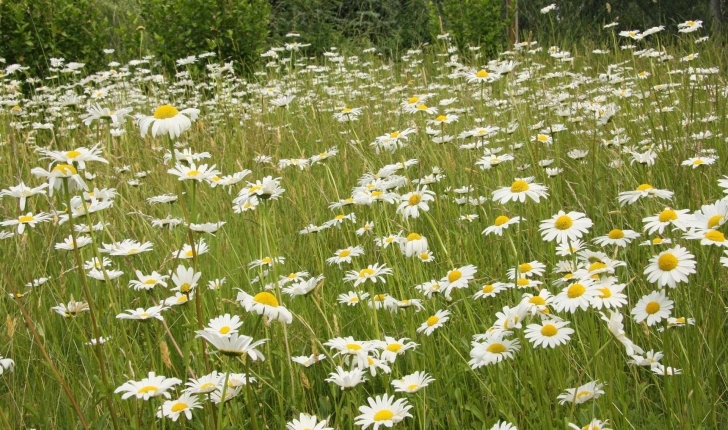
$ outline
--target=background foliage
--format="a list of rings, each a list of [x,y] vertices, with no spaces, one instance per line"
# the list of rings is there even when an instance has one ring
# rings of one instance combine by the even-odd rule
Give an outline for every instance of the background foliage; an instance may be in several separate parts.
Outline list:
[[[547,20],[541,19],[540,9],[553,0],[519,1],[515,0],[154,0],[0,0],[0,54],[9,64],[18,63],[31,67],[31,74],[47,75],[48,58],[55,57],[87,63],[92,71],[104,63],[103,48],[115,48],[117,59],[126,60],[152,54],[171,70],[176,59],[213,50],[224,60],[249,67],[260,58],[258,54],[271,45],[281,45],[290,31],[302,34],[301,41],[312,45],[306,52],[315,55],[334,46],[341,48],[376,46],[389,55],[428,43],[433,43],[440,32],[449,32],[459,47],[481,45],[486,54],[494,54],[512,41],[511,28],[518,7],[519,29],[524,40],[531,31],[538,33],[543,44],[549,39],[597,38],[605,23],[619,20],[622,28],[646,28],[659,25],[672,26],[686,20],[703,20],[706,27],[711,26],[711,4],[722,6],[722,0],[685,1],[681,0],[615,0],[608,3],[598,0],[563,0],[557,2],[558,8]]]

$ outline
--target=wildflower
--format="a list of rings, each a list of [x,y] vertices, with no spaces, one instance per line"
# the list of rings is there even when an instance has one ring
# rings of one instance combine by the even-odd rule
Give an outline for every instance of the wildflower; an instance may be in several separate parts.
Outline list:
[[[164,319],[161,312],[169,308],[163,305],[159,305],[157,306],[153,306],[147,309],[140,308],[134,309],[129,309],[124,312],[128,313],[122,313],[117,315],[116,318],[119,319],[146,320],[155,318],[161,321]]]
[[[348,388],[352,388],[361,383],[366,381],[363,370],[358,367],[346,372],[341,366],[337,366],[336,371],[329,374],[329,378],[325,379],[326,382],[331,382],[337,385],[343,390]]]
[[[488,227],[484,230],[483,230],[482,234],[486,235],[495,234],[502,237],[503,230],[508,228],[511,225],[519,223],[522,219],[518,216],[511,218],[504,215],[499,215],[495,220],[493,225]]]
[[[208,326],[204,328],[204,331],[216,334],[222,337],[230,336],[230,335],[238,333],[238,328],[243,324],[240,320],[239,316],[235,315],[231,317],[227,312],[225,315],[214,318],[209,321]]]
[[[380,265],[376,263],[373,265],[368,265],[368,267],[359,271],[353,270],[347,272],[344,281],[354,281],[354,288],[368,280],[374,283],[381,282],[386,283],[385,275],[390,275],[394,272],[391,268],[387,268],[384,264]]]
[[[414,393],[426,387],[435,380],[425,372],[417,371],[412,374],[406,375],[400,379],[392,380],[391,384],[395,387],[395,392],[404,392],[410,394]]]
[[[121,242],[117,242],[110,244],[102,243],[103,248],[98,250],[103,253],[108,253],[112,256],[127,256],[139,254],[139,253],[152,251],[153,244],[150,242],[146,242],[142,243],[131,239],[126,239]]]
[[[567,213],[560,211],[549,220],[542,221],[539,229],[545,241],[552,241],[555,239],[560,243],[567,243],[581,238],[583,234],[587,233],[589,228],[593,225],[592,221],[582,213],[576,212],[571,212]]]
[[[322,354],[317,355],[313,354],[309,356],[303,356],[291,357],[292,361],[300,364],[306,367],[309,367],[325,359],[326,359],[326,355]]]
[[[641,236],[640,234],[632,230],[623,230],[614,228],[607,235],[598,237],[592,240],[597,244],[603,246],[611,245],[615,245],[619,247],[626,247],[633,240]]]
[[[648,282],[655,283],[656,281],[659,287],[668,286],[672,288],[676,288],[678,283],[688,282],[688,275],[696,273],[695,269],[696,263],[692,254],[685,248],[678,245],[673,248],[664,251],[650,259],[650,264],[645,268],[644,273],[647,277]]]
[[[148,400],[153,397],[162,396],[170,400],[171,396],[167,391],[174,386],[182,383],[182,381],[176,378],[167,378],[163,376],[158,376],[153,372],[149,372],[148,377],[138,381],[128,381],[117,388],[113,393],[122,393],[122,400],[135,396],[138,399]]]
[[[277,320],[289,324],[293,322],[293,316],[284,306],[279,305],[278,301],[274,295],[268,292],[263,292],[257,293],[254,297],[241,290],[239,290],[236,300],[249,312],[254,312],[260,315],[263,315],[273,320]]]
[[[171,289],[171,291],[178,291],[183,294],[189,295],[194,289],[196,287],[201,276],[201,272],[195,272],[193,268],[188,268],[180,264],[172,276],[172,281],[175,285],[175,288]]]
[[[657,215],[643,218],[643,222],[645,223],[644,229],[649,234],[656,232],[662,234],[667,226],[671,225],[676,229],[684,231],[692,218],[688,209],[680,210],[674,210],[668,207],[667,207]]]
[[[42,212],[35,215],[34,216],[32,212],[28,212],[27,214],[19,216],[17,219],[12,219],[0,222],[0,226],[8,226],[17,225],[17,230],[18,234],[23,234],[25,229],[26,225],[33,228],[39,223],[46,222],[52,219],[52,215]]]
[[[651,293],[641,298],[631,312],[636,322],[640,323],[645,320],[647,324],[649,326],[659,323],[664,319],[669,317],[675,303],[667,297],[664,290],[659,290]]]
[[[428,251],[428,243],[426,238],[414,232],[409,234],[406,238],[403,238],[400,242],[400,250],[406,257],[410,257],[414,255],[418,255],[424,253]]]
[[[504,187],[494,191],[492,199],[502,204],[504,204],[510,201],[519,201],[523,203],[525,202],[527,197],[538,203],[540,199],[548,197],[548,187],[533,182],[533,177],[527,178],[516,178],[512,185],[509,187]]]
[[[401,213],[404,219],[411,218],[419,218],[419,210],[429,211],[428,201],[429,202],[434,200],[435,193],[427,189],[426,184],[420,188],[419,186],[415,191],[406,194],[401,197],[402,202],[397,209],[397,213]]]
[[[592,399],[597,398],[605,393],[601,388],[605,385],[597,381],[593,381],[575,388],[570,388],[565,390],[566,392],[561,394],[556,398],[560,400],[559,404],[563,405],[567,402],[572,402],[576,404],[580,404]]]
[[[505,359],[513,359],[516,352],[520,350],[520,343],[518,339],[509,340],[503,338],[503,333],[493,334],[489,336],[481,342],[472,341],[472,348],[470,352],[471,359],[468,364],[474,369],[498,363]]]
[[[386,394],[382,396],[370,397],[367,399],[369,406],[360,406],[359,410],[362,414],[356,417],[355,424],[365,430],[372,424],[374,430],[378,430],[380,426],[391,427],[408,417],[413,417],[407,411],[413,407],[404,399],[394,400],[394,397]]]
[[[566,327],[569,323],[568,321],[547,320],[540,324],[532,324],[528,325],[525,332],[525,336],[536,348],[540,347],[545,348],[553,348],[560,345],[565,344],[570,340],[570,335],[574,333],[573,329]]]
[[[326,419],[319,421],[316,415],[310,416],[301,412],[298,419],[294,419],[286,424],[286,430],[333,430],[333,427],[326,427],[328,420]]]
[[[192,419],[192,409],[198,409],[203,407],[199,402],[198,397],[188,393],[184,393],[176,400],[166,400],[162,406],[158,408],[157,417],[160,418],[165,417],[169,418],[175,423],[183,412],[188,421]]]
[[[435,315],[428,318],[417,330],[418,334],[423,332],[428,336],[432,334],[435,330],[443,326],[445,322],[449,321],[449,316],[451,312],[447,310],[438,310]]]
[[[195,121],[200,111],[194,108],[190,108],[179,111],[174,107],[170,105],[162,105],[155,110],[153,116],[145,116],[138,119],[137,123],[141,131],[141,137],[145,137],[151,125],[152,137],[165,134],[169,135],[170,139],[175,139],[191,127],[191,122]]]
[[[237,356],[247,355],[254,361],[259,360],[264,361],[265,357],[256,347],[266,342],[266,339],[256,341],[251,337],[234,333],[227,335],[222,335],[217,332],[212,332],[204,330],[196,330],[197,337],[201,337],[214,346],[222,355]]]

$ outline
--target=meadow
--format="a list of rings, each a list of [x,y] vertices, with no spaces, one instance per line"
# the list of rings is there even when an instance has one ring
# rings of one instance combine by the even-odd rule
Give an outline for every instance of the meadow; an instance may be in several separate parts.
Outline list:
[[[246,77],[209,52],[178,60],[177,74],[166,74],[149,57],[121,63],[108,51],[109,69],[87,74],[83,64],[51,58],[52,77],[29,77],[21,65],[0,64],[0,204],[1,246],[0,419],[3,428],[76,429],[338,429],[391,427],[405,429],[719,429],[728,425],[726,402],[726,311],[728,191],[725,57],[697,22],[684,22],[670,38],[660,27],[639,32],[608,25],[611,37],[593,45],[541,46],[536,36],[491,59],[474,47],[459,51],[445,34],[435,44],[388,59],[375,49],[310,56],[301,36],[263,54],[267,65]]]

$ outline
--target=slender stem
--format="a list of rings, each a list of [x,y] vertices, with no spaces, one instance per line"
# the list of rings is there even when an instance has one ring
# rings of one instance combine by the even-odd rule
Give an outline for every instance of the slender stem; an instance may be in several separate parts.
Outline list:
[[[249,413],[251,420],[253,430],[258,430],[258,425],[257,420],[254,409],[252,403],[252,396],[250,382],[250,374],[249,363],[250,357],[246,356],[245,359],[245,372],[246,385],[245,383],[246,391],[246,402]]]

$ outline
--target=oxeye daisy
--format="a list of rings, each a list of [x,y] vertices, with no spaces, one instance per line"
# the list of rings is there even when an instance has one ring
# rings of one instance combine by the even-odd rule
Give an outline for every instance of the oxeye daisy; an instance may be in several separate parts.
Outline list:
[[[594,286],[594,280],[590,279],[582,279],[562,289],[560,293],[555,296],[553,303],[554,309],[558,312],[566,311],[573,314],[579,307],[582,310],[587,310],[593,298],[599,295],[599,291]]]
[[[559,256],[569,256],[584,249],[588,245],[582,241],[577,239],[577,240],[570,241],[566,243],[561,243],[557,245],[556,250],[556,254]]]
[[[202,404],[200,404],[197,396],[189,393],[185,393],[176,400],[166,400],[163,405],[159,407],[157,414],[158,418],[166,417],[171,419],[175,423],[180,415],[184,413],[185,417],[189,420],[192,419],[192,409],[203,408]]]
[[[527,197],[538,203],[541,198],[548,198],[548,187],[533,182],[534,177],[529,177],[527,178],[516,178],[510,187],[503,187],[493,192],[492,200],[504,204],[510,201],[517,201],[524,203]]]
[[[238,288],[239,292],[236,299],[248,312],[253,312],[267,317],[272,320],[277,320],[291,325],[293,317],[290,311],[280,304],[274,295],[266,291],[258,293],[254,296],[252,296]]]
[[[202,376],[198,379],[191,379],[184,384],[188,387],[184,390],[191,394],[208,394],[216,390],[218,386],[224,383],[225,374],[220,373],[217,371],[213,371],[212,373]]]
[[[423,332],[428,336],[432,334],[435,330],[443,326],[445,322],[449,321],[449,316],[451,312],[447,310],[438,310],[435,315],[428,318],[417,330],[418,334]]]
[[[113,393],[122,393],[122,401],[133,396],[139,399],[148,400],[153,397],[163,396],[169,399],[171,396],[167,391],[174,386],[182,383],[182,381],[176,378],[167,378],[163,376],[158,376],[153,372],[149,372],[148,377],[138,381],[128,381],[116,389]]]
[[[716,160],[715,158],[711,157],[699,156],[701,157],[693,157],[683,161],[681,164],[683,166],[689,166],[695,169],[701,166],[714,164]]]
[[[651,293],[641,298],[631,312],[636,322],[640,323],[645,320],[648,326],[654,325],[669,317],[675,303],[666,296],[665,290],[659,290]]]
[[[632,230],[623,230],[615,228],[609,231],[607,235],[598,237],[593,239],[596,244],[602,246],[615,245],[621,247],[626,247],[633,240],[641,236],[640,234]]]
[[[358,304],[363,300],[369,297],[369,293],[361,292],[363,293],[359,293],[352,291],[347,292],[349,293],[340,294],[337,299],[339,303],[348,305],[349,306],[354,306]]]
[[[489,429],[492,430],[517,430],[516,426],[506,421],[498,421]]]
[[[426,184],[420,188],[419,186],[415,191],[403,195],[401,198],[402,203],[397,207],[397,212],[402,214],[403,219],[412,218],[419,218],[419,210],[428,211],[429,207],[428,202],[434,201],[435,192],[428,190]]]
[[[310,416],[301,412],[298,419],[294,419],[286,424],[286,430],[333,430],[333,427],[326,427],[328,420],[326,419],[319,421],[316,415]]]
[[[408,350],[416,348],[419,345],[414,342],[407,342],[410,338],[404,338],[398,339],[386,336],[384,341],[376,340],[372,342],[373,346],[381,350],[381,358],[387,362],[394,363],[396,358],[400,355],[402,355]]]
[[[617,284],[613,281],[617,278],[607,277],[601,280],[595,287],[599,294],[591,298],[590,306],[596,309],[600,309],[603,307],[607,309],[613,308],[620,308],[627,304],[627,296],[621,292],[626,288],[626,284]]]
[[[633,355],[636,353],[640,354],[644,352],[644,350],[627,337],[624,328],[623,321],[624,317],[619,311],[610,311],[610,317],[608,317],[602,312],[600,312],[601,319],[607,323],[607,326],[611,334],[625,347],[627,355]]]
[[[633,191],[628,191],[619,193],[618,200],[621,206],[634,203],[641,198],[659,198],[668,200],[672,199],[674,193],[672,191],[657,189],[648,184],[642,184]]]
[[[353,257],[357,257],[364,254],[364,248],[358,245],[353,247],[349,247],[342,249],[337,250],[334,254],[334,257],[328,258],[326,261],[328,265],[337,264],[340,266],[343,263],[351,263]]]
[[[427,386],[436,379],[424,372],[417,371],[412,374],[407,375],[400,379],[391,381],[391,383],[395,388],[395,392],[404,392],[410,394],[414,393]]]
[[[678,245],[673,248],[664,251],[650,259],[650,264],[645,268],[644,273],[647,277],[648,282],[657,283],[659,287],[668,286],[675,289],[678,283],[688,283],[688,275],[696,273],[695,268],[697,264],[692,254],[685,248]]]
[[[305,367],[309,367],[321,361],[326,359],[326,354],[321,354],[317,355],[313,354],[309,356],[303,356],[291,357],[291,360],[304,366]]]
[[[446,297],[450,296],[450,293],[455,289],[467,288],[469,281],[473,280],[474,276],[477,271],[477,266],[472,265],[465,266],[450,270],[440,281],[444,293]]]
[[[700,210],[695,212],[692,219],[689,224],[690,228],[694,228],[700,230],[708,230],[720,228],[728,219],[728,200],[719,200],[712,204],[703,205]]]
[[[655,216],[642,218],[645,224],[644,229],[649,235],[655,232],[662,234],[667,226],[671,225],[676,229],[684,231],[686,230],[688,224],[692,219],[688,209],[680,210],[674,210],[668,207]]]
[[[17,230],[18,234],[23,234],[26,226],[32,227],[33,228],[39,223],[50,221],[53,217],[52,215],[42,212],[34,215],[31,211],[26,214],[20,216],[16,219],[12,219],[0,222],[0,226],[8,226],[17,225]]]
[[[329,374],[329,378],[325,379],[326,382],[331,382],[339,386],[343,390],[354,387],[359,384],[367,380],[363,369],[356,367],[349,371],[344,370],[341,366],[337,366],[336,371]]]
[[[189,294],[196,286],[201,276],[201,272],[195,272],[193,268],[188,268],[183,265],[179,265],[172,276],[172,280],[176,287],[171,289],[171,291],[178,291],[184,294]]]
[[[587,233],[589,228],[593,225],[592,221],[583,213],[575,212],[566,213],[561,210],[550,219],[541,222],[540,229],[544,241],[556,241],[562,244],[581,238],[583,234]]]
[[[570,340],[570,335],[574,333],[574,330],[568,327],[569,321],[547,320],[540,324],[532,324],[528,325],[525,331],[525,336],[533,345],[536,348],[540,347],[545,348],[553,348],[560,345],[565,344]]]
[[[179,111],[174,107],[170,105],[162,105],[156,109],[153,115],[140,118],[137,123],[140,128],[142,137],[146,136],[150,126],[152,137],[165,134],[169,135],[170,139],[175,139],[191,127],[191,122],[195,120],[200,111],[194,108],[190,108]]]
[[[353,281],[355,287],[369,280],[374,283],[381,282],[386,283],[385,275],[390,275],[394,272],[391,268],[387,268],[384,264],[380,265],[376,263],[373,265],[368,265],[368,267],[359,271],[354,270],[347,272],[344,278],[344,281]]]
[[[468,364],[474,369],[498,363],[505,359],[513,359],[516,352],[520,350],[520,341],[517,339],[508,340],[503,338],[503,334],[494,334],[485,339],[481,342],[473,341],[470,353],[471,359]]]
[[[265,343],[268,339],[254,341],[254,338],[236,333],[232,333],[224,336],[216,332],[211,332],[203,330],[196,331],[197,337],[201,337],[214,346],[220,354],[231,356],[239,356],[246,355],[254,361],[259,360],[264,361],[265,357],[256,347]]]
[[[609,425],[609,420],[603,421],[595,418],[586,425],[584,426],[580,426],[569,422],[569,428],[577,430],[612,430],[605,426]]]
[[[224,315],[219,316],[210,320],[207,327],[204,328],[205,331],[223,336],[229,336],[238,332],[238,328],[243,324],[240,320],[239,316],[235,315],[231,317],[229,313]]]
[[[108,253],[112,256],[127,256],[139,254],[139,253],[152,251],[153,244],[150,242],[145,242],[143,243],[129,239],[126,239],[121,242],[117,242],[110,244],[102,243],[103,249],[98,250],[103,253]]]
[[[520,277],[515,281],[515,286],[520,289],[532,288],[537,287],[537,286],[542,284],[543,282],[536,280],[530,279],[526,277]]]
[[[664,238],[656,237],[651,240],[647,240],[640,243],[641,244],[638,245],[643,246],[662,245],[671,244],[672,240],[668,238]]]
[[[532,261],[523,263],[518,266],[518,272],[520,276],[525,277],[542,276],[547,266],[537,261]],[[516,269],[512,268],[507,271],[507,275],[508,279],[512,280],[516,278]]]
[[[728,247],[728,242],[727,242],[724,234],[718,230],[711,229],[709,230],[700,230],[694,229],[687,232],[683,237],[687,239],[700,240],[700,244],[704,246],[707,245],[715,245],[721,247]]]
[[[374,430],[376,430],[381,426],[391,427],[407,418],[413,416],[407,411],[413,407],[407,403],[406,399],[400,399],[395,401],[395,397],[384,394],[383,396],[369,397],[368,402],[369,406],[360,406],[359,410],[362,414],[356,417],[355,424],[365,429],[372,425]]]
[[[144,308],[130,309],[126,310],[127,313],[121,313],[116,316],[117,319],[123,319],[142,320],[157,319],[161,321],[164,319],[161,312],[170,308],[162,305],[158,305],[145,309]]]
[[[565,393],[560,394],[557,398],[561,401],[558,403],[562,405],[568,402],[579,404],[583,403],[589,400],[597,398],[605,393],[601,388],[605,385],[597,381],[593,381],[575,388],[570,388],[565,390]]]
[[[403,254],[408,257],[421,254],[428,251],[428,243],[426,238],[417,233],[412,232],[405,238],[401,239],[400,244],[400,249]]]
[[[659,363],[658,365],[651,367],[651,371],[657,375],[666,376],[671,376],[678,375],[682,374],[682,370],[671,367],[667,367]]]
[[[527,305],[532,314],[540,313],[543,314],[548,314],[549,310],[548,306],[552,304],[554,297],[547,289],[543,288],[535,295],[528,293],[523,294],[521,302],[522,303]]]
[[[519,223],[522,219],[518,216],[511,218],[504,215],[499,215],[494,221],[494,225],[490,226],[483,230],[482,234],[486,235],[495,234],[499,236],[503,236],[503,231],[511,225]]]
[[[507,284],[499,282],[495,282],[497,283],[483,285],[479,291],[475,293],[473,298],[477,300],[478,299],[493,297],[502,291],[506,290],[508,288]]]

